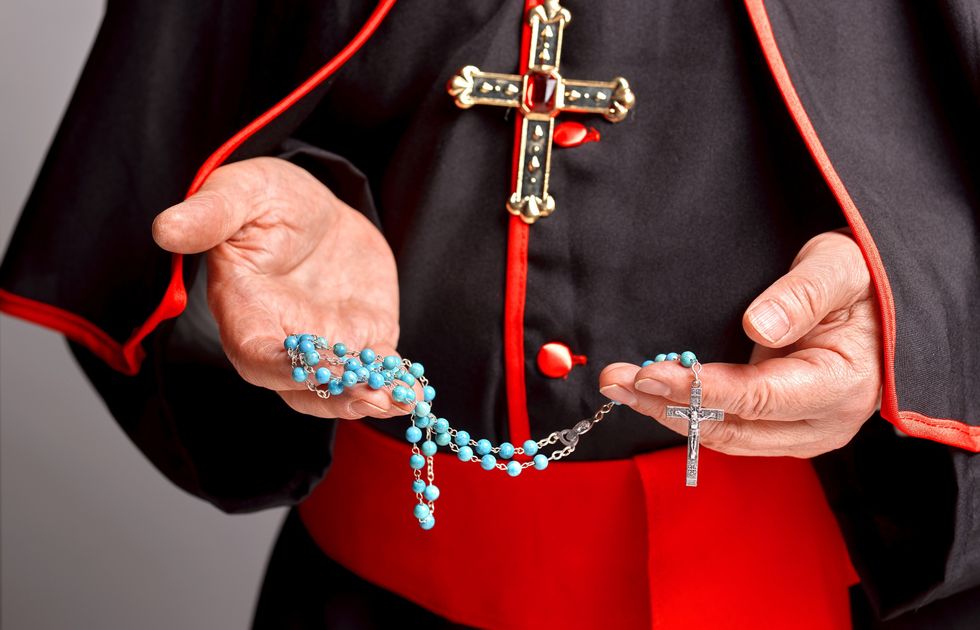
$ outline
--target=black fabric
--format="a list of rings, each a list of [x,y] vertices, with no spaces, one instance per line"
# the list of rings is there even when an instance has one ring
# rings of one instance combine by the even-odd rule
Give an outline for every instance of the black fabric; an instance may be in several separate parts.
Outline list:
[[[783,272],[806,239],[845,222],[782,104],[743,6],[732,2],[626,1],[615,6],[568,0],[575,19],[564,34],[563,75],[587,80],[627,76],[639,99],[634,112],[620,125],[582,116],[602,133],[602,142],[554,152],[551,181],[558,211],[531,228],[525,336],[528,400],[533,435],[541,435],[590,413],[600,401],[595,379],[604,364],[690,348],[706,361],[746,361],[751,347],[738,322],[749,301]],[[507,439],[502,347],[502,318],[513,118],[505,110],[483,107],[459,111],[444,92],[445,80],[464,64],[509,73],[518,67],[522,0],[463,0],[450,3],[400,3],[367,47],[331,80],[236,153],[236,158],[281,154],[311,171],[382,228],[397,257],[402,301],[400,351],[423,362],[438,391],[437,410],[480,438]],[[153,246],[148,229],[155,214],[181,197],[200,161],[238,127],[284,95],[345,43],[373,8],[369,2],[230,3],[214,0],[192,3],[110,2],[105,25],[0,270],[0,288],[80,313],[122,341],[148,316],[165,288],[170,257]],[[977,70],[976,8],[966,1],[932,5],[776,2],[768,4],[783,54],[813,122],[881,248],[898,307],[898,389],[903,408],[976,422],[979,393],[974,370],[980,336],[969,314],[977,312],[976,131]],[[274,395],[243,384],[221,353],[203,295],[204,267],[193,257],[186,266],[191,308],[147,340],[148,359],[138,377],[120,377],[77,346],[76,355],[124,429],[158,467],[182,487],[231,512],[295,503],[304,497],[329,467],[332,424],[292,413]],[[876,614],[889,617],[912,608],[969,618],[962,594],[979,582],[977,456],[927,442],[899,439],[880,418],[872,419],[853,444],[816,462]],[[683,438],[624,408],[579,445],[577,460],[616,458],[680,444]],[[566,380],[545,379],[533,364],[540,344],[555,339],[590,358]],[[375,422],[378,429],[399,436],[403,424]],[[271,591],[288,571],[270,571]]]
[[[366,581],[323,554],[309,535],[294,509],[286,518],[268,565],[266,576],[257,604],[252,625],[254,630],[371,630],[397,627],[424,628],[435,630],[463,629],[467,627],[447,620],[403,598]]]
[[[894,369],[900,408],[935,417],[980,422],[980,318],[980,237],[978,184],[980,180],[980,84],[979,3],[971,1],[862,3],[811,3],[774,0],[767,4],[778,42],[803,103],[831,159],[879,247],[895,300],[897,339]],[[940,450],[933,445],[899,446],[902,459],[891,459],[895,449],[883,435],[870,446],[854,446],[850,460],[874,460],[878,465],[847,466],[841,474],[882,509],[872,524],[864,507],[841,515],[844,520],[864,519],[867,525],[861,535],[849,539],[852,557],[877,578],[868,581],[873,603],[889,615],[980,585],[980,455],[949,448],[952,469],[939,468]],[[883,538],[885,524],[896,526],[893,515],[918,509],[933,519]],[[938,503],[924,491],[924,479],[934,480],[932,492],[950,499],[957,491],[956,510]],[[934,562],[902,564],[895,559],[928,551]],[[880,501],[890,483],[900,489],[886,505]],[[900,470],[915,461],[916,481]],[[948,549],[948,559],[942,567],[942,548]],[[905,539],[897,548],[887,538]]]

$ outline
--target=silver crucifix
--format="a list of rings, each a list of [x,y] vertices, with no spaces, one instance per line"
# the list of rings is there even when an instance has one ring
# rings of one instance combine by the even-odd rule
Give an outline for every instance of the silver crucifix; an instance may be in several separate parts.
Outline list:
[[[699,445],[700,423],[705,420],[724,421],[724,411],[720,409],[706,409],[701,407],[702,395],[701,383],[695,370],[695,379],[691,386],[690,403],[688,407],[668,406],[666,414],[668,418],[682,418],[688,420],[689,428],[686,473],[686,486],[691,487],[697,486],[698,474]]]

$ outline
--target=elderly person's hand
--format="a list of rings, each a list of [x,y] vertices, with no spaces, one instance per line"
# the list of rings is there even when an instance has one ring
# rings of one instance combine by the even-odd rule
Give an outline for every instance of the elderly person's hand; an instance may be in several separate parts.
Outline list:
[[[744,331],[756,343],[749,366],[717,363],[703,365],[703,406],[724,409],[725,421],[701,423],[701,444],[728,454],[747,455],[812,457],[846,445],[880,404],[882,349],[880,326],[870,276],[859,249],[851,237],[838,231],[816,236],[802,248],[790,271],[755,299],[743,316]],[[600,376],[600,392],[652,418],[679,433],[687,435],[687,420],[664,417],[666,406],[688,404],[692,373],[675,362],[660,362],[643,367],[621,363],[609,365]]]
[[[393,403],[387,391],[356,387],[343,397],[324,399],[308,394],[305,384],[294,382],[282,342],[288,333],[311,332],[343,342],[352,349],[371,347],[381,356],[395,353],[399,332],[399,294],[395,261],[385,238],[368,219],[335,197],[329,190],[305,170],[277,158],[257,158],[218,168],[197,194],[159,214],[153,225],[154,240],[165,250],[187,254],[208,252],[208,301],[220,331],[223,348],[237,371],[250,383],[277,391],[290,406],[303,413],[329,418],[386,417],[410,412],[410,405]]]

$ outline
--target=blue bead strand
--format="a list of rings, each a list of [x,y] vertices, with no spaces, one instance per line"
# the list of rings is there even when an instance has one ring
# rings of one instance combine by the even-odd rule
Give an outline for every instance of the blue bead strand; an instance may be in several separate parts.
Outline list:
[[[431,409],[437,391],[429,384],[422,364],[402,359],[395,355],[381,357],[369,347],[349,352],[345,344],[339,342],[332,345],[322,336],[293,333],[284,339],[283,345],[292,362],[292,378],[322,395],[337,396],[363,383],[373,390],[386,390],[395,403],[412,405],[411,424],[406,430],[405,438],[412,448],[409,465],[414,475],[411,489],[416,498],[413,515],[423,530],[430,530],[435,526],[434,503],[440,496],[440,489],[433,482],[434,458],[440,447],[448,447],[463,462],[477,462],[485,470],[499,470],[514,478],[530,467],[540,472],[548,468],[551,458],[540,451],[541,445],[553,442],[526,440],[518,447],[505,441],[496,446],[486,438],[474,439],[468,431],[454,429],[447,419],[435,416]],[[641,362],[642,368],[669,360],[689,369],[699,364],[696,355],[691,351],[658,354]],[[530,460],[517,461],[516,455]]]

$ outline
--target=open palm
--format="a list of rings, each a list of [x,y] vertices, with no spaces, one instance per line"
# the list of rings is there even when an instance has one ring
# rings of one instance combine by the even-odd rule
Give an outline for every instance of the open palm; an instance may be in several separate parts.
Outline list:
[[[242,377],[256,385],[276,390],[294,409],[323,417],[382,417],[407,412],[407,407],[394,405],[386,393],[358,387],[338,398],[321,399],[305,391],[305,385],[294,383],[282,344],[287,333],[311,332],[354,349],[370,347],[380,355],[394,353],[399,333],[398,319],[399,301],[396,264],[385,238],[367,218],[339,200],[305,170],[276,158],[256,158],[217,169],[197,194],[160,214],[154,224],[154,238],[166,250],[183,253],[208,252],[208,302],[217,322],[225,352]]]

